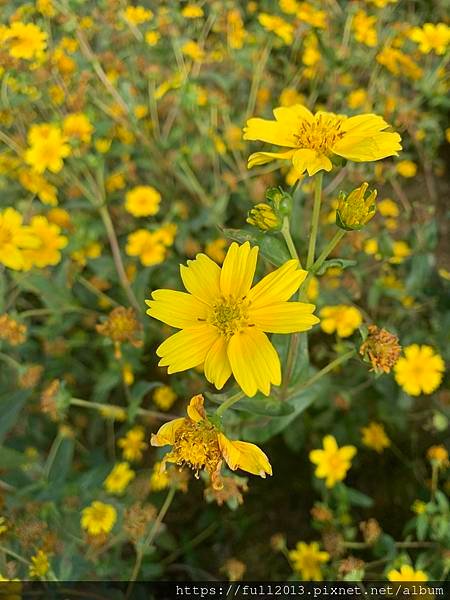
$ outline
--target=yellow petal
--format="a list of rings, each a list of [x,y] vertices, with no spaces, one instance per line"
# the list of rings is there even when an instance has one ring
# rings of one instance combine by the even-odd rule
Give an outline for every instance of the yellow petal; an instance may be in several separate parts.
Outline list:
[[[191,260],[187,261],[187,266],[180,265],[180,271],[182,280],[185,287],[188,291],[200,300],[210,305],[214,303],[220,295],[220,267],[206,255],[202,254],[198,254],[195,260]]]
[[[299,302],[281,302],[256,309],[252,308],[249,312],[250,321],[263,331],[271,333],[291,333],[310,330],[313,325],[319,323],[319,319],[311,313],[315,310],[315,305]]]
[[[291,147],[296,147],[297,144],[295,136],[293,134],[294,130],[287,125],[287,123],[281,123],[277,121],[273,121],[260,118],[252,118],[247,121],[243,137],[244,140],[257,140],[280,146]]]
[[[204,409],[204,397],[200,394],[195,396],[191,399],[187,408],[187,413],[189,417],[192,421],[197,422],[204,420],[206,417],[206,413]]]
[[[163,322],[173,327],[181,329],[198,325],[200,320],[204,321],[207,316],[207,305],[191,295],[186,293],[172,290],[162,290],[157,290],[152,293],[152,299],[145,301],[149,308],[146,312],[150,316]]]
[[[230,469],[234,471],[238,468],[248,472],[265,478],[267,474],[272,475],[272,469],[267,456],[258,446],[250,443],[239,441],[231,441],[223,434],[219,434],[218,439],[220,449],[225,460]]]
[[[377,133],[389,127],[388,123],[379,115],[371,114],[362,114],[345,119],[341,126],[341,130],[351,135],[358,135],[365,136],[370,133]]]
[[[290,151],[275,153],[277,152],[258,152],[254,153],[249,156],[247,166],[249,169],[257,166],[265,164],[274,160],[291,160],[296,150],[288,150]]]
[[[159,366],[168,366],[168,372],[169,374],[189,369],[197,366],[203,363],[209,350],[214,343],[219,335],[216,328],[212,326],[204,324],[199,326],[181,330],[167,339],[157,348],[156,353],[160,358]]]
[[[298,260],[292,259],[271,273],[267,275],[249,291],[248,298],[251,302],[252,309],[269,305],[277,302],[286,301],[296,292],[307,275],[306,271],[298,269]]]
[[[220,279],[220,287],[223,295],[227,297],[232,296],[235,298],[242,298],[246,296],[250,289],[254,276],[259,248],[257,246],[251,247],[248,241],[239,246],[235,241],[229,248],[222,267]]]
[[[338,450],[338,446],[335,438],[331,435],[328,435],[324,437],[323,442],[323,447],[326,452],[335,452]]]
[[[247,396],[252,398],[260,390],[264,395],[269,396],[271,383],[279,386],[281,382],[281,370],[279,358],[276,351],[264,333],[253,327],[234,334],[229,341],[227,352],[233,374],[237,382]]]
[[[156,434],[152,434],[151,439],[151,445],[158,447],[168,445],[173,445],[175,440],[176,433],[185,421],[184,417],[172,420],[166,423],[161,426]]]
[[[206,357],[204,367],[205,376],[208,381],[214,384],[217,389],[221,389],[229,378],[231,374],[231,368],[227,354],[227,347],[228,343],[224,336],[220,336],[211,348]]]
[[[298,129],[302,121],[305,121],[309,123],[313,123],[315,119],[313,114],[305,106],[298,104],[287,107],[279,107],[273,110],[273,113],[277,121],[291,127],[294,132]]]
[[[356,162],[380,160],[389,156],[398,155],[398,151],[402,149],[400,142],[401,140],[399,134],[388,132],[380,132],[373,134],[369,137],[362,138],[358,136],[346,135],[340,141],[336,143],[332,150],[335,154]]]
[[[293,156],[292,161],[295,168],[297,169],[299,173],[303,173],[307,169],[309,176],[312,176],[319,171],[322,170],[330,171],[332,168],[332,164],[329,158],[323,154],[317,151],[309,149],[299,149]]]
[[[320,464],[322,460],[324,453],[324,451],[319,449],[315,449],[315,450],[310,451],[309,456],[310,461],[314,464]]]

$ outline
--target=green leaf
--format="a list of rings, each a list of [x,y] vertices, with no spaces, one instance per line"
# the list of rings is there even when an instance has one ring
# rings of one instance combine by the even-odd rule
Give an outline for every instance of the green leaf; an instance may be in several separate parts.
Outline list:
[[[19,288],[36,294],[42,301],[46,307],[56,312],[61,309],[73,307],[73,300],[70,289],[65,282],[63,285],[54,282],[58,280],[53,273],[52,278],[41,273],[27,273],[27,277],[22,279],[17,278],[16,282]]]
[[[161,382],[152,382],[140,381],[134,385],[130,391],[131,400],[128,407],[128,419],[131,423],[136,418],[137,412],[141,405],[144,397],[149,391],[161,385]]]
[[[357,265],[357,261],[348,259],[334,258],[333,259],[325,260],[318,271],[317,270],[316,275],[323,275],[329,268],[336,267],[343,269]]]
[[[417,516],[416,524],[417,538],[420,542],[421,541],[425,540],[427,534],[429,522],[428,521],[428,516],[425,514],[421,514]]]
[[[22,465],[27,462],[27,457],[22,453],[14,449],[4,446],[0,446],[1,465],[2,469],[14,469]]]
[[[249,241],[251,244],[259,246],[261,255],[275,266],[279,266],[283,264],[291,258],[285,243],[279,238],[269,233],[265,234],[261,232],[253,232],[237,229],[222,229],[223,235],[229,239],[242,243]]]
[[[74,438],[64,436],[59,438],[56,442],[57,444],[48,473],[48,479],[49,483],[61,485],[66,479],[71,468],[74,450]]]
[[[353,488],[346,486],[347,495],[348,501],[351,505],[363,507],[368,508],[372,507],[374,503],[373,499],[365,494]]]
[[[30,390],[18,390],[14,392],[6,392],[0,396],[0,443],[2,443],[7,433],[16,423],[19,417],[20,412],[25,403],[30,395]]]
[[[2,313],[4,309],[6,298],[6,278],[5,274],[1,271],[0,272],[0,313]]]

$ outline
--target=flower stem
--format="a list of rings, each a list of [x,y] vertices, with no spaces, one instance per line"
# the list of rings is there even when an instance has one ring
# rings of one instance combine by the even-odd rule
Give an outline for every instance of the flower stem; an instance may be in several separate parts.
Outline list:
[[[229,408],[234,404],[244,397],[244,394],[241,390],[233,395],[225,401],[217,408],[216,413],[217,416],[221,417],[225,411]]]
[[[287,246],[292,259],[298,259],[300,268],[302,268],[300,259],[294,244],[290,231],[290,227],[289,218],[285,216],[283,220],[281,231]]]
[[[341,229],[339,229],[327,245],[314,263],[311,267],[310,271],[315,274],[319,270],[323,263],[329,255],[339,243],[345,235],[346,231]]]
[[[312,266],[314,262],[314,258],[319,222],[322,192],[323,172],[316,173],[314,199],[313,210],[309,243],[306,267],[309,270]]]

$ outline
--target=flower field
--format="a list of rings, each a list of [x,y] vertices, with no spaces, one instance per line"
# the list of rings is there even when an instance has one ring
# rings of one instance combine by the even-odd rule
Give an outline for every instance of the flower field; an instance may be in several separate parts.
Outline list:
[[[449,387],[450,278],[448,212],[450,145],[449,56],[450,32],[447,1],[414,0],[142,1],[112,0],[11,0],[0,3],[0,578],[15,599],[22,581],[316,581],[443,582],[450,574]]]

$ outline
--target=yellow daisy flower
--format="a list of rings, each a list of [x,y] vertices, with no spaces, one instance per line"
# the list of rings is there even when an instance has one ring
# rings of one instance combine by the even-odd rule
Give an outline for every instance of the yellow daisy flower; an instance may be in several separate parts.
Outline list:
[[[148,448],[148,444],[144,441],[145,435],[144,429],[137,425],[127,432],[124,437],[123,437],[118,440],[117,444],[123,451],[124,458],[128,461],[140,461],[143,456],[143,452]]]
[[[323,449],[316,449],[311,451],[309,455],[311,462],[317,466],[315,473],[316,477],[325,479],[325,487],[332,488],[340,481],[344,480],[348,471],[351,466],[351,460],[355,455],[357,450],[354,446],[350,445],[339,448],[333,435],[326,435],[323,440]]]
[[[7,31],[6,37],[9,42],[9,55],[15,58],[30,60],[41,56],[45,50],[47,45],[47,34],[36,25],[31,23],[26,24],[16,20]]]
[[[34,248],[39,245],[39,241],[28,226],[22,225],[22,215],[12,207],[9,207],[0,212],[0,263],[11,269],[20,270],[24,268],[24,259],[23,250],[27,248]]]
[[[382,453],[384,449],[390,446],[391,442],[386,433],[383,425],[375,422],[371,422],[365,427],[361,428],[362,437],[362,441],[364,445],[374,450],[379,453]]]
[[[112,494],[122,494],[125,490],[130,482],[135,478],[135,472],[130,467],[128,462],[122,462],[115,465],[105,480],[103,484],[107,491]]]
[[[39,215],[32,218],[30,225],[30,230],[37,240],[38,244],[35,248],[23,250],[24,264],[24,269],[27,270],[34,266],[41,268],[58,264],[61,260],[61,254],[60,250],[67,246],[68,240],[67,236],[60,235],[61,231],[59,226],[48,221],[46,217]]]
[[[29,575],[32,577],[44,577],[48,572],[50,568],[50,564],[48,554],[42,550],[38,550],[36,554],[31,557],[31,564],[29,567]]]
[[[279,159],[290,160],[300,175],[306,171],[311,176],[321,170],[330,171],[332,167],[331,156],[336,155],[357,162],[374,161],[398,154],[401,139],[398,133],[384,131],[389,127],[382,117],[374,114],[366,114],[350,117],[322,111],[313,114],[305,106],[299,104],[288,107],[279,107],[274,110],[275,121],[258,118],[249,119],[244,130],[244,140],[258,140],[287,148],[281,152],[258,152],[251,155],[248,160],[248,168],[264,164],[273,160]]]
[[[30,146],[25,153],[25,159],[26,163],[32,166],[38,173],[43,173],[47,168],[54,173],[58,173],[63,167],[63,159],[69,155],[71,151],[70,146],[66,143],[67,139],[63,136],[59,127],[49,124],[41,124],[31,126],[28,136],[28,141]]]
[[[309,581],[323,581],[323,576],[321,570],[321,564],[328,562],[330,557],[328,552],[320,551],[318,542],[313,542],[309,544],[302,542],[298,542],[294,550],[289,551],[289,558],[295,571],[301,574],[302,580]]]
[[[137,186],[126,193],[125,208],[130,214],[136,217],[142,217],[155,215],[158,212],[161,199],[160,193],[153,186]]]
[[[82,513],[81,522],[82,527],[91,535],[98,535],[103,533],[108,534],[112,529],[117,519],[117,512],[114,506],[98,501],[94,501],[91,505],[83,509]]]
[[[320,312],[321,322],[321,328],[325,333],[330,334],[336,332],[338,336],[343,338],[351,336],[354,332],[362,323],[362,316],[360,312],[356,307],[343,305],[337,305],[333,306],[326,306],[322,308]]]
[[[291,333],[308,330],[320,320],[313,313],[315,305],[298,302],[288,302],[307,275],[306,271],[298,269],[298,260],[291,260],[265,277],[252,288],[259,247],[253,247],[247,242],[240,246],[236,242],[231,245],[221,268],[204,254],[200,254],[186,266],[180,266],[182,280],[189,293],[171,290],[157,290],[152,293],[152,300],[145,300],[149,307],[147,314],[173,327],[182,329],[161,344],[156,351],[160,359],[159,366],[168,366],[168,373],[178,372],[203,365],[206,378],[220,390],[232,374],[246,395],[252,397],[259,391],[268,396],[271,384],[281,385],[281,368],[279,358],[266,333]]]
[[[151,445],[159,447],[168,445],[173,446],[171,450],[162,460],[162,470],[167,462],[174,463],[181,467],[187,466],[194,471],[197,477],[200,470],[206,470],[210,476],[214,487],[218,489],[222,487],[220,472],[224,460],[231,470],[241,469],[264,478],[272,473],[272,468],[266,455],[260,448],[253,444],[241,441],[231,441],[208,419],[204,407],[204,400],[202,395],[197,395],[192,398],[187,408],[187,417],[175,419],[161,426],[157,433],[151,436]]]
[[[444,23],[431,24],[433,23],[425,23],[422,28],[418,27],[414,27],[411,32],[410,37],[411,40],[419,44],[419,48],[420,52],[427,54],[433,51],[434,52],[439,55],[445,54],[447,46],[450,42],[450,27]]]
[[[434,352],[433,348],[427,345],[413,344],[404,348],[405,356],[400,358],[397,362],[394,368],[395,378],[397,382],[408,395],[417,396],[422,393],[426,394],[430,394],[439,387],[445,370],[445,365],[441,356]]]
[[[404,581],[408,582],[415,581],[424,582],[428,581],[428,576],[424,571],[420,570],[415,571],[410,565],[402,565],[399,570],[392,570],[388,572],[387,577],[389,581],[396,582]]]

